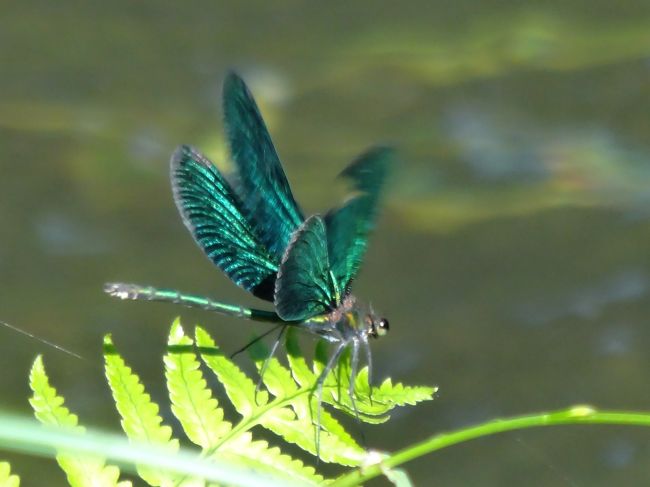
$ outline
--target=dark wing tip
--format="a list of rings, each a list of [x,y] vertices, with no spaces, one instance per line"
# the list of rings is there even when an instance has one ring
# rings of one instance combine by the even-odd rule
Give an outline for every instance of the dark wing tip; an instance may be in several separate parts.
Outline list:
[[[170,166],[172,181],[174,180],[174,176],[175,170],[181,167],[189,161],[193,161],[205,167],[210,167],[214,165],[211,161],[198,150],[189,145],[181,145],[176,148],[171,157],[170,162]]]
[[[187,153],[191,150],[189,146],[185,145],[181,145],[176,148],[172,154],[170,161],[170,166],[172,169],[179,166],[186,157]]]
[[[350,180],[353,186],[356,190],[368,193],[373,193],[378,191],[383,184],[393,164],[396,157],[396,150],[390,146],[376,146],[370,148],[360,155],[341,172],[338,177]]]
[[[387,170],[395,158],[396,152],[395,147],[388,145],[378,145],[370,148],[361,154],[340,173],[338,177],[355,177],[361,173],[370,169],[371,167],[375,169],[379,166],[383,170]]]
[[[170,177],[174,199],[178,205],[178,169],[192,156],[192,148],[187,145],[180,145],[174,151],[170,159]]]
[[[241,93],[249,93],[248,87],[240,75],[235,72],[231,70],[227,74],[224,80],[222,93],[224,102],[228,102],[227,101],[237,97]]]
[[[224,84],[237,83],[243,83],[242,77],[233,69],[229,69],[226,74],[225,78],[224,79]]]
[[[182,181],[187,176],[185,167],[189,161],[195,162],[209,169],[212,164],[207,158],[191,146],[187,145],[179,145],[172,155],[170,161],[170,177],[173,199],[184,224],[194,236],[194,226],[186,210],[183,197],[181,193],[182,189]]]

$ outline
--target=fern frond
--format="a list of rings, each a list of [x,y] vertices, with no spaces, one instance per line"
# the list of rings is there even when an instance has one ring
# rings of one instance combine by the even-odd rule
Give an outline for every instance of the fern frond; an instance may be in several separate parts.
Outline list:
[[[388,405],[392,408],[396,406],[413,405],[426,400],[431,400],[438,389],[437,387],[417,386],[406,386],[401,383],[397,383],[393,384],[391,378],[386,378],[378,388],[373,389],[372,400],[382,404]],[[365,374],[365,379],[367,383],[367,367],[361,372]]]
[[[84,428],[78,425],[78,417],[63,405],[64,401],[63,397],[58,395],[56,389],[49,384],[49,379],[45,371],[44,365],[40,354],[35,360],[30,371],[29,378],[30,387],[33,392],[33,396],[29,400],[30,404],[34,410],[35,417],[44,424],[52,426],[62,427],[66,427],[79,432],[83,432]]]
[[[200,363],[197,358],[193,345],[193,340],[185,335],[178,319],[173,323],[168,342],[168,353],[164,356],[165,372],[172,408],[172,412],[181,424],[185,433],[191,441],[205,450],[215,447],[221,438],[232,429],[232,424],[224,420],[224,413],[208,388],[200,368]]]
[[[167,381],[172,401],[172,410],[190,439],[203,448],[204,455],[213,458],[224,459],[236,465],[253,468],[259,471],[314,485],[324,480],[313,469],[271,447],[265,441],[253,441],[252,436],[248,431],[255,423],[241,421],[234,429],[232,424],[223,420],[223,412],[213,397],[199,368],[199,363],[194,351],[192,340],[185,335],[178,320],[173,326],[170,334],[169,347],[165,360]],[[205,332],[197,330],[197,335],[203,333],[203,345],[200,349],[211,358],[213,367],[229,382],[229,386],[240,407],[245,411],[252,407],[251,401],[254,397],[254,385],[244,382],[244,388],[250,388],[239,395],[235,394],[236,384],[233,379],[244,380],[245,375],[228,359],[220,354]],[[256,409],[250,409],[252,414]]]
[[[289,416],[289,421],[281,417],[276,418],[272,417],[261,424],[281,436],[287,441],[294,443],[312,454],[316,455],[316,422],[319,406],[314,391],[315,376],[303,386],[297,385],[290,370],[283,366],[277,358],[272,358],[268,363],[262,379],[265,386],[278,400],[284,400],[288,402],[294,414]],[[325,410],[321,410],[320,426],[323,430],[320,436],[320,453],[322,461],[329,461],[345,465],[357,465],[365,459],[365,452],[339,422]],[[268,351],[260,342],[251,348],[251,354],[260,372],[268,356]],[[337,455],[331,455],[322,453],[327,449],[331,449]]]
[[[78,417],[65,407],[63,397],[59,396],[55,388],[50,385],[41,356],[37,356],[33,364],[29,376],[30,388],[34,392],[29,401],[38,420],[45,425],[64,428],[81,434],[86,430],[78,424]],[[71,486],[118,486],[125,487],[131,482],[118,482],[120,471],[116,466],[107,465],[102,457],[82,455],[61,451],[56,454],[57,461],[66,475]]]
[[[204,461],[230,465],[261,474],[264,479],[304,485],[319,485],[326,481],[313,468],[283,453],[280,449],[254,437],[256,429],[261,427],[315,455],[319,444],[320,460],[347,466],[362,466],[367,464],[369,456],[332,414],[318,403],[315,385],[327,359],[327,349],[321,342],[317,346],[314,362],[310,363],[303,356],[298,345],[295,330],[291,329],[287,335],[288,367],[275,357],[268,359],[268,350],[260,342],[249,349],[261,378],[258,384],[221,351],[211,336],[197,325],[194,340],[186,335],[178,319],[172,326],[164,359],[165,373],[172,411],[189,440],[200,447]],[[104,339],[105,372],[126,435],[134,444],[162,448],[161,455],[179,454],[179,441],[173,437],[171,427],[163,423],[158,405],[153,401],[138,377],[117,352],[110,337]],[[367,369],[362,369],[355,378],[354,391],[360,420],[370,422],[384,421],[395,406],[432,398],[433,388],[411,388],[386,380],[378,387],[370,389]],[[35,393],[30,401],[38,419],[47,424],[61,426],[77,432],[84,432],[76,416],[64,406],[64,401],[50,384],[39,356],[30,372],[30,385]],[[72,452],[58,451],[57,458],[72,485],[124,486],[130,484],[118,483],[119,469],[105,465],[104,459]],[[156,486],[204,486],[203,473],[184,475],[176,472],[194,472],[194,470],[179,470],[167,463],[157,465],[134,459],[138,473],[148,484]],[[354,412],[349,394],[350,357],[347,352],[324,381],[323,402],[350,414]],[[201,367],[201,361],[215,374],[240,417],[236,422],[224,419],[224,411],[208,386]]]
[[[317,377],[310,368],[299,346],[297,330],[290,328],[287,333],[285,345],[287,353],[288,360],[294,380],[301,386],[305,386],[316,383]]]
[[[105,372],[118,411],[121,417],[121,425],[130,440],[136,442],[160,446],[171,452],[177,451],[179,447],[178,439],[172,439],[172,430],[169,426],[162,424],[162,418],[158,415],[159,409],[157,404],[152,401],[149,394],[145,390],[138,377],[117,353],[109,334],[104,339]],[[138,473],[148,483],[155,486],[175,485],[177,479],[170,473],[145,467],[138,467]]]
[[[4,462],[0,462],[0,487],[19,487],[20,483],[20,478],[16,475],[11,473],[11,468],[8,462],[2,461]]]
[[[268,402],[268,394],[264,390],[256,392],[256,387],[252,380],[235,364],[223,354],[209,334],[197,325],[195,332],[195,339],[203,361],[217,377],[224,388],[229,399],[239,414],[245,417],[251,416],[253,410]]]
[[[313,395],[313,385],[297,387],[288,371],[275,359],[271,360],[264,375],[265,387],[269,381],[275,397],[270,401],[267,391],[262,389],[257,394],[258,400],[255,404],[255,384],[237,365],[223,355],[213,339],[202,328],[196,327],[196,341],[201,353],[201,358],[223,384],[227,394],[242,417],[236,429],[250,429],[256,425],[260,425],[312,454],[316,455],[315,406],[310,407],[308,403],[316,401]],[[324,430],[320,436],[321,460],[344,465],[359,465],[365,457],[365,452],[331,415],[324,413],[321,418],[321,424]]]
[[[393,384],[390,378],[386,379],[379,387],[371,387],[368,375],[368,367],[363,367],[356,376],[353,390],[359,419],[365,422],[373,424],[386,422],[390,417],[390,413],[395,407],[407,405],[414,405],[421,401],[432,400],[438,388],[421,386],[413,387],[404,385],[400,383]],[[342,355],[337,365],[325,381],[324,388],[323,401],[337,409],[345,412],[350,415],[355,415],[351,399],[348,393],[351,374],[350,365],[350,351],[346,350]],[[317,344],[313,368],[315,374],[320,374],[324,368],[328,354],[328,344],[322,340]]]
[[[252,441],[252,433],[246,432],[223,445],[214,455],[214,457],[230,461],[234,465],[244,466],[255,469],[255,471],[267,473],[277,477],[281,475],[289,481],[298,481],[307,485],[320,485],[324,480],[322,476],[316,473],[314,468],[306,465],[301,461],[281,452],[280,448],[269,446],[267,442],[262,440]]]
[[[297,330],[291,329],[287,332],[286,343],[286,347],[288,360],[292,376],[299,385],[305,387],[313,387],[318,377],[311,371],[303,354],[298,345]],[[347,443],[349,435],[347,432],[325,409],[321,413],[322,425],[329,432],[343,438]],[[314,396],[309,407],[310,414],[314,413],[318,405]]]

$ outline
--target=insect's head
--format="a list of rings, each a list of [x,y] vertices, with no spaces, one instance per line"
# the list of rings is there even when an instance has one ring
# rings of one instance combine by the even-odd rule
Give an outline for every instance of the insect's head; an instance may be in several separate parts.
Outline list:
[[[389,329],[389,322],[386,318],[377,316],[372,312],[366,315],[366,331],[368,335],[374,338],[379,338],[384,336],[388,333]]]

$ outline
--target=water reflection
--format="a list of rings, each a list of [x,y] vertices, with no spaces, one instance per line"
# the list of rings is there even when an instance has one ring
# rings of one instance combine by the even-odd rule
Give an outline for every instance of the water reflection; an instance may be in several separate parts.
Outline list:
[[[621,271],[613,275],[607,276],[599,281],[584,286],[578,289],[564,290],[554,296],[538,297],[531,303],[521,303],[517,315],[522,324],[535,325],[547,325],[558,319],[572,317],[587,319],[595,319],[608,306],[642,299],[647,294],[650,283],[650,277],[642,271],[633,269]]]
[[[61,212],[48,212],[37,217],[35,223],[35,231],[44,253],[58,255],[75,255],[79,256],[108,253],[111,249],[106,239],[102,238],[88,226],[73,220],[71,215]]]

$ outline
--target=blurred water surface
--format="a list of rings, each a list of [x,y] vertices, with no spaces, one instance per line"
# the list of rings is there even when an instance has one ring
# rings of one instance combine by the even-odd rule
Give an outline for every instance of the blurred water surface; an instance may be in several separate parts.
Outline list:
[[[228,351],[237,349],[255,332],[235,320],[160,304],[114,302],[100,292],[104,281],[120,280],[168,286],[247,304],[260,304],[233,285],[201,255],[179,220],[169,189],[167,161],[176,144],[192,143],[227,168],[221,125],[220,84],[227,69],[236,68],[250,84],[267,121],[296,196],[307,212],[322,211],[338,202],[344,191],[328,182],[357,154],[374,143],[394,143],[401,152],[380,220],[354,291],[391,319],[391,335],[373,345],[377,377],[440,386],[440,396],[432,403],[399,411],[388,425],[363,428],[369,447],[394,450],[431,434],[494,417],[585,403],[602,407],[650,410],[650,2],[552,1],[534,6],[513,2],[271,2],[65,2],[5,2],[0,8],[0,229],[0,318],[81,354],[87,360],[79,360],[1,328],[2,408],[28,413],[27,372],[35,354],[43,353],[53,381],[85,423],[117,430],[118,424],[101,371],[100,338],[108,332],[158,400],[164,403],[161,358],[170,321],[179,314],[186,325],[202,322]],[[569,427],[504,435],[453,448],[406,466],[417,485],[647,485],[650,448],[647,431],[630,428]],[[63,485],[64,478],[50,463],[9,456],[28,484]]]

